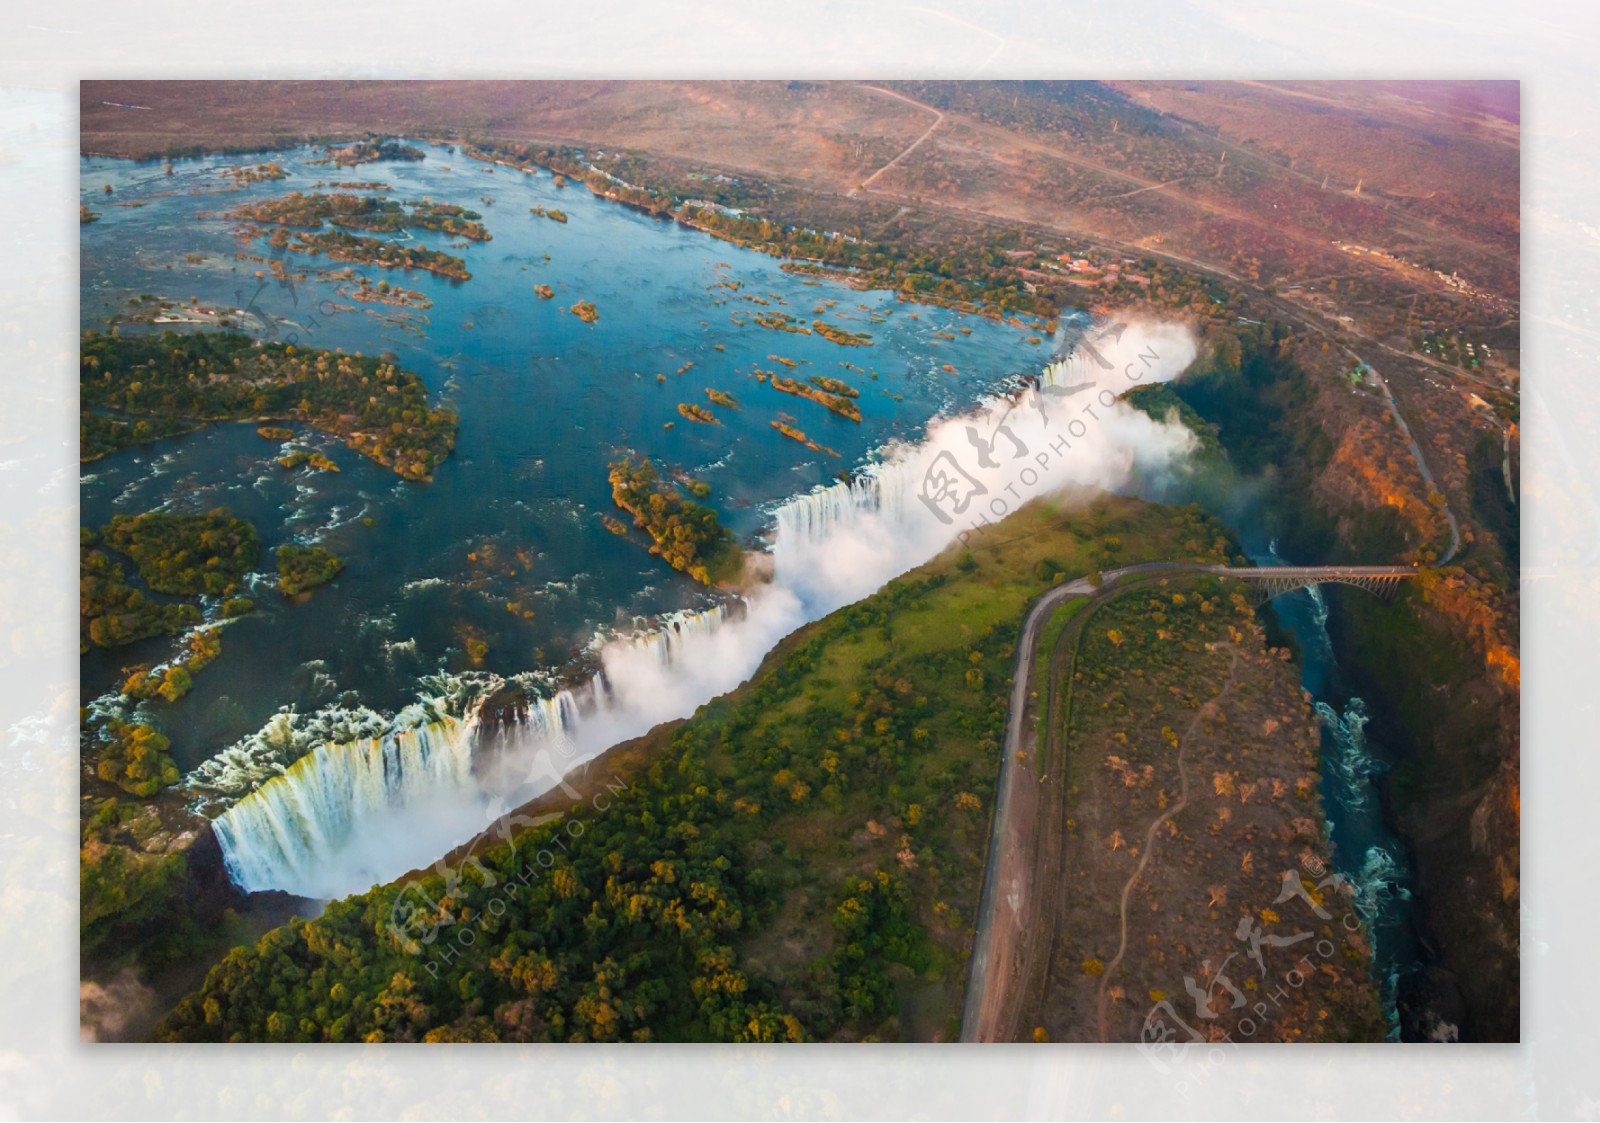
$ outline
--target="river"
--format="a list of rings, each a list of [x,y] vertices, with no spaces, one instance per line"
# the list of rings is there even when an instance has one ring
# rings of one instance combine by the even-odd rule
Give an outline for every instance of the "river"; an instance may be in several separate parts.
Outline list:
[[[653,559],[636,541],[623,546],[601,521],[612,509],[606,464],[626,452],[647,455],[705,481],[723,521],[743,537],[763,531],[775,504],[828,482],[892,438],[915,439],[933,415],[964,408],[1015,374],[1038,372],[1054,343],[1038,331],[784,274],[778,260],[595,197],[588,191],[427,145],[425,161],[387,160],[344,169],[318,164],[310,147],[271,155],[289,175],[234,190],[223,170],[269,157],[210,157],[163,166],[89,157],[81,161],[82,200],[102,216],[82,229],[82,327],[103,329],[140,294],[246,313],[239,321],[264,339],[396,356],[460,413],[458,448],[429,484],[411,483],[310,430],[294,443],[330,454],[340,474],[279,468],[280,447],[245,424],[214,425],[191,435],[125,451],[83,468],[82,523],[97,528],[117,513],[226,506],[256,525],[268,550],[282,542],[322,542],[349,562],[344,575],[303,604],[288,604],[260,583],[256,614],[227,626],[221,658],[196,678],[192,695],[159,715],[185,772],[264,725],[283,705],[307,712],[333,705],[391,712],[414,701],[424,675],[470,670],[466,636],[489,643],[481,670],[498,674],[561,673],[603,631],[628,631],[671,613],[711,609],[720,599]],[[356,274],[407,286],[434,302],[426,311],[354,303],[332,281],[264,282],[239,251],[280,259],[293,272],[339,264],[237,240],[225,210],[327,181],[384,182],[391,198],[443,200],[478,209],[494,240],[450,251],[467,259],[471,281],[358,266]],[[860,389],[860,425],[758,382],[755,369],[841,378]],[[81,672],[85,699],[110,691],[124,665],[166,657],[170,639],[86,655]],[[753,316],[778,310],[871,334],[873,346],[844,348],[818,336],[768,330]],[[741,409],[714,408],[720,425],[700,425],[678,414],[679,402],[709,407],[707,387],[733,394]],[[839,456],[810,451],[771,428],[784,418]],[[601,318],[591,327],[565,309],[579,299],[595,303]],[[415,230],[419,243],[446,250],[447,235]],[[531,207],[562,208],[565,225],[529,212]],[[539,300],[534,285],[550,284],[555,299]]]
[[[1319,587],[1274,598],[1271,605],[1280,624],[1293,635],[1299,649],[1303,683],[1322,722],[1322,803],[1331,838],[1336,871],[1350,882],[1355,892],[1355,906],[1364,919],[1373,942],[1373,965],[1391,1041],[1401,1039],[1400,996],[1405,986],[1423,970],[1423,950],[1416,931],[1417,919],[1413,898],[1414,877],[1405,846],[1390,829],[1383,811],[1382,779],[1389,766],[1387,749],[1369,736],[1366,702],[1345,686],[1327,629],[1328,607]],[[1257,566],[1286,565],[1274,541],[1264,542],[1248,530],[1242,535],[1246,551]]]

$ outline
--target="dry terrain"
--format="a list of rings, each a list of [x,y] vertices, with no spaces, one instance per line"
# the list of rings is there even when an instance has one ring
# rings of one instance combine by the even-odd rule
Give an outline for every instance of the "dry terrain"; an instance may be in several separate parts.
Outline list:
[[[1350,267],[1335,242],[1355,239],[1398,256],[1416,268],[1409,287],[1441,288],[1430,270],[1456,271],[1489,294],[1514,299],[1517,292],[1519,150],[1514,83],[1390,84],[1129,83],[1111,87],[1090,83],[466,82],[86,82],[81,90],[84,151],[143,157],[202,148],[269,147],[292,141],[387,132],[614,148],[698,166],[702,171],[760,177],[822,196],[860,195],[990,222],[997,220],[1121,242],[1264,282]],[[1359,262],[1359,271],[1379,274],[1397,267]]]
[[[1367,965],[1369,945],[1352,901],[1333,881],[1320,810],[1316,722],[1287,651],[1269,646],[1242,593],[1214,581],[1158,581],[1108,602],[1083,623],[1081,646],[1059,685],[1068,689],[1064,766],[1043,782],[1063,786],[1066,832],[1049,967],[1021,1021],[1051,1040],[1149,1041],[1158,1026],[1180,1042],[1231,1034],[1237,1040],[1360,1040],[1381,1037],[1382,1025]]]

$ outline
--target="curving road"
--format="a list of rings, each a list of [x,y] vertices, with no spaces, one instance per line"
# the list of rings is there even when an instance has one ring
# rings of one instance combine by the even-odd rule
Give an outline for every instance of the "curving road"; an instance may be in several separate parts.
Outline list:
[[[1042,814],[1048,806],[1042,793],[1049,775],[1036,779],[1033,769],[1019,766],[1037,759],[1030,699],[1038,637],[1054,611],[1073,597],[1090,598],[1068,627],[1079,627],[1098,603],[1167,574],[1210,574],[1265,584],[1276,592],[1287,582],[1354,584],[1363,587],[1414,577],[1419,570],[1411,566],[1321,566],[1244,568],[1184,562],[1151,562],[1105,572],[1098,587],[1083,577],[1045,591],[1030,608],[1017,643],[1006,734],[963,1009],[961,1041],[1015,1041],[1019,1035],[1020,1000],[1042,967],[1048,943],[1037,938],[1050,916],[1036,907],[1053,887],[1051,878],[1037,876],[1040,864],[1051,860],[1041,843],[1050,833]],[[1059,771],[1064,761],[1045,762]]]
[[[1093,595],[1096,591],[1084,577],[1046,591],[1031,607],[1018,641],[1000,776],[964,1004],[961,1041],[1010,1040],[1010,1035],[995,1037],[993,1030],[1006,1012],[1007,986],[988,986],[991,961],[1008,965],[1008,981],[1017,974],[1018,946],[1032,916],[1031,854],[1035,815],[1013,815],[1013,807],[1026,799],[1031,806],[1037,800],[1036,784],[1030,782],[1027,770],[1016,767],[1018,753],[1033,757],[1023,746],[1034,747],[1024,730],[1035,649],[1043,626],[1056,609],[1073,597]],[[1003,889],[1004,899],[998,902],[995,895]]]
[[[1411,452],[1421,475],[1430,492],[1443,496],[1443,490],[1436,482],[1428,466],[1420,446],[1400,410],[1387,380],[1375,368],[1346,348],[1346,353],[1361,363],[1365,370],[1377,379],[1392,415],[1399,429],[1409,444]],[[1451,537],[1450,549],[1439,559],[1438,565],[1446,564],[1455,557],[1461,546],[1461,537],[1459,525],[1455,515],[1446,501],[1440,509],[1447,521]]]

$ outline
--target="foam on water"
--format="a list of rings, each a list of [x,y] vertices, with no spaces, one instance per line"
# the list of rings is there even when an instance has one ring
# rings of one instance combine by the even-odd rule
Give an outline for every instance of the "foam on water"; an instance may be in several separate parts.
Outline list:
[[[229,871],[240,887],[321,896],[352,892],[423,865],[486,826],[489,808],[511,805],[553,788],[572,765],[697,707],[742,683],[782,637],[934,557],[964,533],[999,520],[1037,496],[1124,488],[1138,473],[1160,473],[1194,446],[1188,429],[1156,420],[1117,399],[1133,385],[1172,378],[1193,360],[1196,343],[1181,326],[1157,324],[1133,327],[1093,353],[1053,363],[1027,385],[985,400],[967,414],[930,421],[922,440],[886,445],[850,480],[796,497],[773,510],[773,581],[755,587],[741,604],[677,614],[646,630],[599,638],[592,653],[600,669],[576,685],[526,691],[527,713],[509,726],[497,721],[496,765],[474,768],[482,703],[501,683],[489,676],[431,679],[421,700],[391,721],[358,707],[301,715],[287,711],[195,772],[190,786],[211,798],[237,801],[215,821]]]

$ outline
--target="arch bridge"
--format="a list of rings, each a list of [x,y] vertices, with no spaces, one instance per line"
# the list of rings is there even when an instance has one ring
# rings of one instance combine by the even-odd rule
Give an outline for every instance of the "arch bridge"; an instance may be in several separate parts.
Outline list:
[[[1318,584],[1339,584],[1359,588],[1387,602],[1393,600],[1404,580],[1416,577],[1419,571],[1414,566],[1296,566],[1241,568],[1218,566],[1211,571],[1247,584],[1256,598],[1263,601]]]

